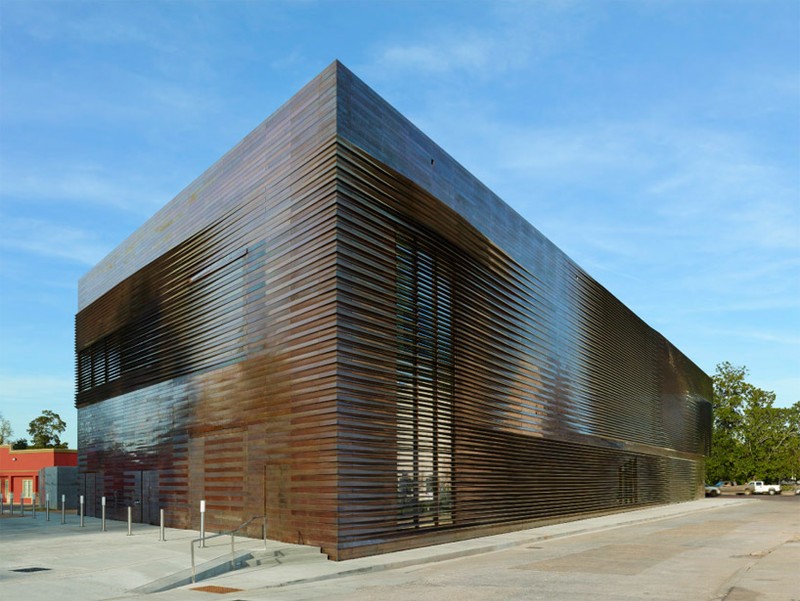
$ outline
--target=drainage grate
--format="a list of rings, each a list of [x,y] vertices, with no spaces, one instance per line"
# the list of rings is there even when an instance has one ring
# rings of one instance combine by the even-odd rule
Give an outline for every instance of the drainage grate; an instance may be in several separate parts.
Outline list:
[[[213,585],[208,585],[206,586],[196,587],[192,587],[191,591],[192,590],[211,593],[225,594],[235,592],[240,592],[244,590],[244,589],[233,588]]]
[[[28,573],[44,571],[49,571],[50,569],[49,568],[37,567],[28,567],[30,568],[25,568],[13,569],[9,571],[15,572]]]

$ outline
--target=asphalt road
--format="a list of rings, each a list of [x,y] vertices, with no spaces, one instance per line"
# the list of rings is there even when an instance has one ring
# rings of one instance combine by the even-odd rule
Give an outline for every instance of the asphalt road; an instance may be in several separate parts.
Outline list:
[[[323,600],[330,601],[407,601],[412,600],[443,601],[526,600],[571,601],[670,600],[783,601],[800,600],[800,496],[785,495],[773,497],[753,497],[709,511],[704,511],[664,520],[624,526],[451,561],[269,591],[269,595],[253,595],[248,590],[229,597],[240,601],[267,599],[278,601]],[[706,499],[710,505],[718,499]]]

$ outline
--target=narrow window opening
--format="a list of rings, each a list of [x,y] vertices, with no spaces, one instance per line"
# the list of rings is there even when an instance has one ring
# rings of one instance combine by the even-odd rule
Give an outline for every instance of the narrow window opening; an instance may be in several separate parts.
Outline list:
[[[450,266],[416,238],[405,237],[398,240],[396,257],[397,271],[397,321],[398,359],[397,363],[398,409],[398,499],[401,524],[411,527],[428,527],[452,523],[453,388],[452,323],[452,275]]]

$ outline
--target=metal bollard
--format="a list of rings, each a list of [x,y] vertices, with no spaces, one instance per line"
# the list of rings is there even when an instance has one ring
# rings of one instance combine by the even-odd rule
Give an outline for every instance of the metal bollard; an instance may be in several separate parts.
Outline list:
[[[160,530],[159,541],[166,541],[165,536],[164,513],[164,509],[160,509]]]
[[[131,536],[132,534],[132,507],[128,505],[128,513],[127,511],[128,519],[128,531],[127,536]]]
[[[204,520],[206,508],[206,504],[205,500],[200,500],[200,534],[201,542],[200,546],[204,548],[206,547],[205,542],[205,525]]]
[[[84,495],[80,495],[79,499],[80,511],[80,527],[84,527]]]
[[[1,516],[4,512],[4,497],[0,492],[0,514]]]
[[[13,493],[9,493],[10,514],[12,517],[14,514],[14,500]]]
[[[101,531],[106,532],[106,498],[104,495],[101,499]]]
[[[62,493],[61,500],[61,523],[64,524],[66,523],[65,516],[65,503],[66,505],[65,499],[66,495]]]
[[[36,514],[37,496],[35,493],[32,498],[32,516],[35,520]]]
[[[50,521],[50,517],[49,513],[50,507],[50,498],[49,493],[46,493],[45,502],[45,511],[46,521]]]

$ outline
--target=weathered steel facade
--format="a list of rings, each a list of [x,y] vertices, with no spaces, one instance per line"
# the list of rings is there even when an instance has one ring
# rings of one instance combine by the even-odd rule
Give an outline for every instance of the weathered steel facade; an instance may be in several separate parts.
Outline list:
[[[338,62],[334,63],[180,194],[82,279],[76,324],[77,404],[79,411],[79,465],[90,506],[106,495],[110,514],[121,518],[132,504],[138,520],[154,522],[163,507],[171,527],[198,527],[200,499],[207,501],[206,522],[211,529],[234,527],[253,515],[268,515],[270,537],[318,545],[336,560],[520,528],[551,521],[701,496],[705,459],[710,437],[710,382],[707,376]]]

